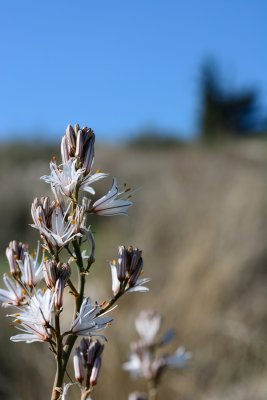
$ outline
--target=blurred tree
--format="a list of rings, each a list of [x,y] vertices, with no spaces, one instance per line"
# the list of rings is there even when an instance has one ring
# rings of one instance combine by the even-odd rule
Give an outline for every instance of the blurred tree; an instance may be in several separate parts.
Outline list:
[[[247,135],[258,130],[260,120],[258,104],[258,92],[254,89],[236,91],[235,89],[227,90],[223,87],[222,80],[215,62],[209,61],[203,64],[200,84],[201,98],[200,131],[203,139],[210,140],[222,138],[235,135]]]

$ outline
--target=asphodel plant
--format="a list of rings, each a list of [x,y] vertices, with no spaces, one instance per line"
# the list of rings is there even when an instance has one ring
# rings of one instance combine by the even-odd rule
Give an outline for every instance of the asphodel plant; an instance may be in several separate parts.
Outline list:
[[[32,226],[41,234],[37,249],[32,253],[26,243],[11,241],[6,251],[10,272],[5,274],[3,278],[7,290],[0,289],[0,300],[9,312],[8,316],[13,319],[13,324],[21,332],[11,337],[11,341],[31,343],[36,341],[46,343],[55,356],[56,366],[55,380],[52,389],[51,400],[65,399],[69,381],[66,372],[72,353],[75,380],[80,389],[80,400],[90,398],[97,381],[101,365],[101,358],[106,337],[100,332],[109,326],[113,320],[109,313],[118,299],[127,292],[145,292],[149,289],[144,286],[150,279],[140,277],[143,267],[142,251],[137,248],[123,245],[118,247],[118,258],[110,263],[112,283],[112,296],[107,299],[90,299],[90,293],[85,293],[85,285],[89,270],[95,261],[95,243],[90,224],[90,215],[95,214],[101,216],[110,216],[125,215],[132,204],[130,200],[131,192],[125,185],[120,189],[115,178],[109,191],[102,198],[97,198],[93,186],[96,181],[106,178],[108,174],[101,172],[93,172],[95,135],[91,128],[80,128],[77,123],[74,127],[68,126],[61,142],[61,161],[58,165],[54,157],[50,164],[50,175],[40,177],[51,186],[52,194],[51,198],[47,197],[35,198],[32,204],[31,211],[33,222]],[[67,331],[62,330],[62,318],[71,314],[64,307],[65,292],[73,299],[74,312]],[[77,338],[81,340],[75,348]],[[85,247],[90,250],[84,251]]]

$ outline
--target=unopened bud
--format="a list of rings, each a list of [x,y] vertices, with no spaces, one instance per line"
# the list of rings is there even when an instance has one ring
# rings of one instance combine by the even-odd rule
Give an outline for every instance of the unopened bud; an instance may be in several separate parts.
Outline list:
[[[84,141],[83,140],[83,132],[80,130],[79,130],[77,135],[76,142],[76,148],[75,157],[79,158],[80,159],[82,158],[83,148]]]
[[[44,274],[44,277],[47,287],[51,289],[55,287],[57,279],[57,262],[53,260],[46,260],[45,262],[43,274]]]
[[[82,356],[83,362],[83,364],[86,365],[87,363],[87,353],[88,351],[91,338],[90,339],[86,338],[82,338],[82,339],[80,343],[80,350],[83,357]]]
[[[70,125],[69,124],[66,130],[66,137],[68,152],[69,157],[73,157],[75,154],[76,143],[75,132],[72,126]]]
[[[60,278],[57,279],[55,287],[55,307],[59,310],[62,308],[63,304],[63,296],[65,285],[65,280],[60,277]]]
[[[68,162],[66,161],[68,161],[70,157],[69,155],[67,141],[66,136],[64,136],[62,137],[61,146],[61,151],[62,163],[64,164]]]
[[[131,256],[131,259],[129,269],[129,273],[133,273],[131,272],[135,271],[137,265],[142,255],[142,251],[137,248],[128,247],[128,251]]]
[[[97,380],[101,367],[101,358],[99,357],[97,357],[94,362],[94,363],[91,374],[90,379],[90,384],[93,386],[97,384]]]
[[[85,138],[84,139],[84,155],[83,166],[85,169],[85,173],[86,175],[90,173],[94,159],[94,147],[95,137],[93,131],[90,129],[89,129]]]
[[[117,273],[119,281],[123,282],[125,280],[126,276],[126,272],[127,256],[126,248],[123,246],[119,246],[118,255]]]
[[[134,286],[136,283],[139,277],[141,272],[142,272],[143,266],[143,262],[142,258],[139,258],[139,259],[134,271],[131,274],[128,282],[129,284],[129,286]]]
[[[47,287],[51,289],[54,289],[55,293],[55,304],[56,308],[61,309],[63,302],[63,294],[66,282],[69,278],[71,273],[71,269],[69,264],[67,263],[56,262],[55,260],[46,260],[44,268],[44,276]]]
[[[74,371],[75,379],[80,383],[82,383],[84,379],[84,373],[83,369],[81,356],[80,352],[80,348],[79,347],[75,349],[73,359]]]
[[[89,346],[89,348],[87,354],[87,365],[92,367],[94,364],[96,358],[100,357],[104,349],[104,345],[102,344],[97,340],[92,340]]]
[[[78,130],[79,132],[80,128],[79,124],[75,124],[74,129],[74,131],[77,137],[78,134]]]
[[[14,240],[9,243],[9,245],[6,250],[6,256],[8,260],[11,274],[12,274],[14,278],[19,277],[20,277],[21,273],[21,271],[18,264],[18,260],[24,262],[28,249],[28,245],[22,243]]]

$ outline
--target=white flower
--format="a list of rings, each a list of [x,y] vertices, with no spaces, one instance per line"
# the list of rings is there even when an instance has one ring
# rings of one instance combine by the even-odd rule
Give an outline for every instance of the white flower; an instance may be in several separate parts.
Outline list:
[[[50,327],[54,325],[54,298],[52,293],[48,288],[44,294],[40,288],[36,293],[31,299],[30,304],[20,309],[19,313],[9,315],[7,316],[15,318],[14,322],[18,323],[21,327],[15,326],[20,330],[24,332],[23,334],[19,334],[11,337],[11,340],[15,342],[21,341],[25,341],[29,343],[36,341],[49,341],[51,338],[51,331]]]
[[[148,292],[149,290],[150,289],[144,286],[143,285],[151,281],[151,278],[140,278],[142,279],[138,279],[135,283],[134,286],[131,287],[130,286],[128,290],[126,286],[126,291],[127,293],[136,292]]]
[[[131,352],[129,361],[123,364],[123,370],[128,371],[133,377],[137,377],[142,375],[142,361],[138,354],[136,353],[132,353]]]
[[[25,294],[23,292],[22,288],[16,283],[6,274],[4,274],[3,279],[4,283],[8,290],[0,289],[0,301],[4,302],[1,306],[6,307],[10,305],[17,306],[21,304],[25,298]]]
[[[54,316],[54,300],[52,290],[48,289],[44,292],[40,289],[38,289],[35,295],[31,297],[29,304],[21,308],[19,313],[8,315],[9,317],[13,317],[19,320],[20,323],[39,325],[46,326],[53,324]]]
[[[158,332],[161,326],[162,319],[161,314],[153,310],[144,310],[142,311],[141,311],[138,317],[135,321],[135,326],[138,333],[141,338],[148,344],[149,344],[153,343]]]
[[[191,352],[187,352],[184,347],[179,347],[173,355],[165,358],[167,359],[165,360],[168,367],[173,368],[179,368],[183,369],[183,368],[187,367],[188,361],[192,358],[192,354]]]
[[[143,285],[151,280],[147,278],[138,279],[143,270],[143,266],[142,251],[137,248],[131,246],[127,248],[124,246],[119,246],[118,253],[118,260],[110,263],[112,278],[112,290],[114,295],[120,292],[146,292],[150,290]]]
[[[96,214],[105,216],[122,215],[127,215],[129,207],[133,204],[129,199],[129,193],[127,189],[120,192],[117,183],[116,179],[114,177],[113,183],[111,188],[106,195],[96,201],[93,205],[90,211]]]
[[[155,362],[152,357],[151,353],[149,352],[144,348],[138,353],[133,351],[130,355],[130,360],[127,362],[123,364],[123,368],[126,372],[127,370],[133,378],[142,377],[146,379],[150,379],[156,371],[154,367],[154,365],[156,366]]]
[[[46,175],[41,177],[45,182],[50,183],[52,187],[53,187],[62,194],[68,197],[74,197],[76,198],[79,188],[83,190],[92,194],[96,194],[94,190],[90,185],[96,181],[103,178],[108,175],[104,173],[97,173],[90,175],[84,176],[85,170],[84,168],[80,168],[76,169],[77,159],[75,158],[71,158],[64,164],[58,167],[54,161],[51,161],[50,165],[51,175]]]
[[[79,312],[76,319],[73,321],[72,326],[71,332],[77,335],[84,336],[92,336],[96,332],[98,332],[104,329],[114,320],[110,317],[103,317],[101,316],[97,317],[97,314],[101,311],[101,307],[97,304],[93,305],[90,298],[84,299]]]
[[[147,283],[152,279],[148,278],[144,278],[138,279],[134,282],[133,281],[133,286],[130,286],[128,281],[126,280],[130,278],[126,278],[124,282],[127,282],[123,289],[124,293],[139,292],[147,292],[150,290],[146,286],[142,286]],[[120,282],[118,278],[118,270],[116,264],[113,263],[115,262],[110,262],[111,273],[112,279],[112,290],[114,295],[116,295],[120,290]]]
[[[28,252],[25,252],[24,256],[24,260],[17,260],[22,276],[22,280],[25,284],[31,288],[32,288],[38,284],[43,277],[43,256],[40,264],[38,263],[39,251],[40,246],[38,241],[38,244],[36,254],[34,259]]]
[[[112,277],[112,290],[114,295],[115,295],[119,292],[120,288],[120,281],[118,279],[117,269],[116,265],[112,262],[110,262],[111,273]]]
[[[78,232],[83,221],[84,215],[84,208],[77,206],[75,218],[71,217],[72,216],[67,217],[68,209],[64,213],[61,205],[56,205],[53,210],[51,217],[51,226],[49,229],[42,218],[37,224],[31,226],[39,230],[41,234],[45,236],[50,243],[55,246],[61,247],[65,246],[68,242],[72,240],[77,236],[81,236],[82,235]]]
[[[51,334],[49,329],[45,327],[44,326],[31,324],[32,325],[21,324],[21,328],[17,328],[24,333],[16,335],[10,338],[11,341],[16,342],[24,341],[27,343],[32,343],[37,341],[42,342],[50,341],[51,339]]]

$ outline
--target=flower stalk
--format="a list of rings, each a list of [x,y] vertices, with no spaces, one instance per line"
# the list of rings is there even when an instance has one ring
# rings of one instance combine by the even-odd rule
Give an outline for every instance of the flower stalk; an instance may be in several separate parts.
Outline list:
[[[54,157],[50,164],[50,175],[44,175],[41,179],[50,184],[53,198],[43,197],[34,199],[31,209],[33,222],[32,227],[39,231],[43,256],[39,261],[39,246],[34,258],[30,253],[28,245],[21,242],[11,241],[6,251],[11,276],[5,274],[3,279],[7,289],[0,289],[0,300],[5,308],[15,307],[16,313],[7,315],[13,319],[13,325],[21,331],[10,338],[14,342],[25,341],[26,343],[39,342],[47,343],[55,356],[56,372],[50,400],[64,399],[69,383],[65,384],[66,374],[73,348],[78,338],[82,337],[80,344],[74,351],[74,374],[81,390],[81,400],[86,400],[97,384],[102,362],[102,354],[104,346],[100,341],[93,339],[94,335],[106,340],[100,332],[110,326],[113,318],[106,315],[121,296],[131,292],[145,292],[149,289],[142,285],[150,279],[138,278],[143,270],[142,251],[134,247],[119,246],[118,262],[110,262],[113,295],[108,301],[94,302],[85,294],[87,274],[95,261],[95,241],[88,222],[92,213],[101,216],[126,215],[132,204],[130,190],[125,186],[121,190],[115,177],[111,187],[105,195],[97,199],[95,189],[92,187],[96,181],[106,178],[108,174],[101,172],[93,172],[95,135],[91,129],[86,127],[82,128],[77,124],[73,127],[69,124],[61,143],[61,153],[62,163],[58,165]],[[61,317],[64,312],[64,293],[67,286],[74,302],[74,313],[68,331],[62,331]],[[90,250],[89,255],[82,251],[82,244],[88,242]],[[74,284],[71,276],[76,273],[78,277],[78,285]],[[76,264],[76,269],[71,267],[73,260]],[[66,253],[70,258],[66,262]]]

